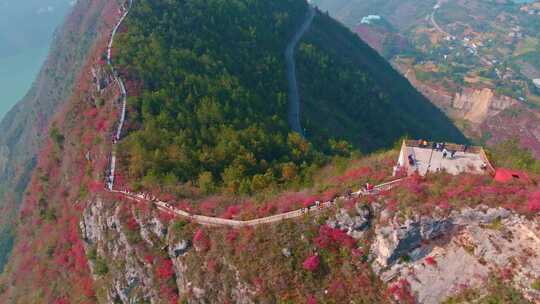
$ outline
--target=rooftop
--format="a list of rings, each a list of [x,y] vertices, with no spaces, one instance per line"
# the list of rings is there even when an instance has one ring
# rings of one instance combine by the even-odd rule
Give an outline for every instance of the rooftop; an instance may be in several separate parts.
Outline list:
[[[424,175],[428,172],[437,172],[443,170],[451,174],[456,175],[466,172],[481,174],[493,173],[493,169],[486,156],[484,150],[480,147],[451,144],[446,143],[444,147],[446,151],[446,157],[443,149],[434,149],[434,142],[427,142],[427,145],[423,145],[418,141],[404,141],[400,155],[399,164],[407,168],[407,173],[411,174],[417,170],[420,175]],[[409,160],[409,156],[414,160],[413,165]],[[450,155],[454,152],[453,157]]]

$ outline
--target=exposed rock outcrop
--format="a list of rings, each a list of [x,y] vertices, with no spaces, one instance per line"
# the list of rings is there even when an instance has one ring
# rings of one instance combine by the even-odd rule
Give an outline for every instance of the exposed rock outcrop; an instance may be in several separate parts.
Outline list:
[[[386,283],[404,279],[408,281],[412,290],[420,303],[439,303],[448,297],[466,288],[480,288],[494,275],[506,272],[506,279],[526,297],[534,301],[540,301],[540,293],[530,286],[540,275],[540,221],[536,219],[527,219],[502,208],[492,209],[482,206],[473,209],[466,208],[443,219],[431,219],[407,220],[404,225],[389,224],[377,226],[375,230],[375,239],[371,249],[374,268]],[[399,262],[399,257],[408,257]]]
[[[107,293],[109,302],[119,301],[122,303],[132,303],[140,301],[154,303],[158,303],[159,297],[154,288],[153,278],[151,274],[151,266],[140,257],[137,249],[131,245],[119,219],[120,206],[115,204],[114,206],[105,206],[104,202],[98,199],[94,202],[89,203],[83,214],[83,218],[80,223],[82,235],[85,242],[86,251],[95,250],[98,257],[103,257],[104,262],[108,264],[108,273],[111,283],[108,287]],[[95,261],[90,261],[95,279],[98,275],[95,270]],[[115,265],[119,262],[122,265]]]
[[[327,225],[332,228],[336,228],[347,231],[347,234],[356,239],[360,239],[369,226],[372,218],[372,211],[368,206],[364,205],[356,204],[355,207],[355,214],[351,215],[348,211],[344,209],[340,209],[334,217],[326,221]]]
[[[452,222],[448,219],[434,219],[422,217],[418,220],[408,220],[402,225],[397,224],[397,219],[390,226],[376,227],[375,232],[376,236],[371,251],[376,263],[381,267],[385,267],[390,266],[397,262],[400,258],[407,257],[415,249],[421,246],[423,242],[433,240],[452,229]]]

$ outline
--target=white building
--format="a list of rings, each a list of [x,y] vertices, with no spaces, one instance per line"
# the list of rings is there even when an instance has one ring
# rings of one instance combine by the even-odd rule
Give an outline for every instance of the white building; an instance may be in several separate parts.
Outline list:
[[[540,79],[533,79],[533,83],[539,90],[540,88]]]

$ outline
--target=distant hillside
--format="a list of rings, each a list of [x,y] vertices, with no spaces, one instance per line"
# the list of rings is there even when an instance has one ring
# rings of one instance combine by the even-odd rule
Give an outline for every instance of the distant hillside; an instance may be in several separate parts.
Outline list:
[[[231,1],[169,1],[165,3],[144,0],[136,2],[126,24],[127,30],[119,41],[117,62],[132,85],[129,115],[132,128],[120,151],[127,179],[145,188],[191,182],[198,183],[202,177],[235,192],[250,192],[261,187],[252,178],[259,175],[266,185],[275,180],[285,180],[287,168],[296,171],[320,158],[320,153],[333,154],[337,145],[328,144],[331,139],[346,140],[356,149],[367,152],[392,145],[399,138],[406,135],[461,142],[465,139],[446,117],[417,92],[375,52],[348,30],[328,17],[318,13],[296,56],[301,99],[301,119],[312,147],[290,133],[287,121],[288,106],[284,51],[286,45],[302,22],[307,11],[307,3],[295,0],[272,2],[255,0]]]
[[[363,156],[350,152],[349,144],[330,137],[346,138],[366,151],[387,145],[396,134],[382,130],[395,129],[418,136],[438,136],[458,141],[460,136],[441,114],[443,124],[408,124],[417,110],[420,120],[436,114],[411,92],[402,78],[374,70],[387,71],[374,52],[329,19],[319,15],[297,51],[298,74],[305,106],[315,104],[326,116],[315,124],[313,112],[302,111],[307,140],[291,132],[287,124],[288,108],[285,47],[306,16],[307,6],[304,1],[206,0],[138,0],[127,10],[129,2],[91,1],[102,8],[105,34],[118,27],[119,36],[101,35],[77,74],[72,94],[55,115],[23,199],[14,251],[0,280],[0,303],[369,303],[420,302],[428,296],[437,304],[461,290],[468,296],[476,287],[487,300],[512,297],[508,302],[533,293],[540,273],[538,259],[528,254],[540,250],[540,241],[531,242],[528,236],[538,234],[540,227],[532,227],[540,208],[536,173],[540,167],[529,154],[507,146],[493,153],[496,164],[530,170],[532,183],[499,183],[484,175],[451,176],[444,172],[390,182],[398,150]],[[249,227],[201,226],[200,215],[215,217],[211,221],[259,219],[277,214],[277,222]],[[348,123],[356,116],[360,127],[365,119],[380,127],[379,133],[351,125],[367,139],[340,130],[332,109]],[[337,88],[336,99],[350,97],[353,106],[365,107],[368,116],[327,99],[329,89],[319,89],[320,97],[309,90],[320,84]],[[124,82],[130,99],[126,125],[118,144],[111,136],[117,129],[124,98]],[[113,192],[103,187],[110,173],[112,154],[118,158]],[[493,236],[504,241],[503,253],[509,260],[500,260],[500,251],[485,240]],[[358,196],[352,193],[367,183],[385,185]],[[355,46],[365,52],[364,62],[346,51]],[[112,66],[104,59],[109,41],[113,41]],[[131,187],[149,192],[142,196],[123,192]],[[307,75],[306,63],[314,66],[314,76]],[[507,271],[511,261],[517,261],[516,271]],[[475,240],[462,232],[482,236]],[[512,211],[501,212],[500,205]],[[316,39],[317,32],[326,45]],[[463,220],[472,222],[462,227]]]
[[[454,1],[418,0],[314,0],[315,4],[354,31],[393,64],[415,87],[448,115],[471,140],[481,143],[494,144],[518,137],[521,145],[534,151],[535,155],[540,156],[540,141],[534,134],[539,133],[538,108],[540,101],[540,94],[532,80],[540,77],[540,70],[538,46],[540,40],[539,1],[494,1],[476,0]],[[377,15],[391,24],[396,33],[381,30],[378,24],[359,24],[367,15]],[[507,130],[500,130],[505,127],[497,122],[502,119],[508,120],[504,112],[512,113],[513,119]],[[525,129],[515,128],[515,124],[521,124],[526,122],[531,126]]]
[[[52,44],[49,56],[28,93],[0,122],[0,210],[0,269],[2,269],[11,250],[12,236],[11,231],[15,215],[18,210],[25,190],[36,162],[36,155],[48,133],[48,125],[52,117],[65,102],[72,93],[75,78],[79,71],[88,51],[99,35],[99,31],[103,24],[103,8],[106,1],[97,0],[95,1],[80,1],[69,15],[64,24],[58,31]]]
[[[303,108],[303,116],[307,130],[317,139],[323,138],[336,137],[345,139],[363,151],[368,152],[389,146],[402,136],[408,135],[414,138],[429,138],[461,142],[466,140],[448,118],[422,95],[382,57],[354,34],[336,21],[324,14],[319,14],[299,50],[298,55],[299,76],[304,101]]]

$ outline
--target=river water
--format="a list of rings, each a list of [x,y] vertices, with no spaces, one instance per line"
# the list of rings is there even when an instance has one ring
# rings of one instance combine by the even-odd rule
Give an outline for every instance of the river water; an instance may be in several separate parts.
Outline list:
[[[74,0],[0,0],[0,119],[23,97],[31,86],[48,54],[49,47],[55,30],[61,23],[69,8],[75,4]]]

